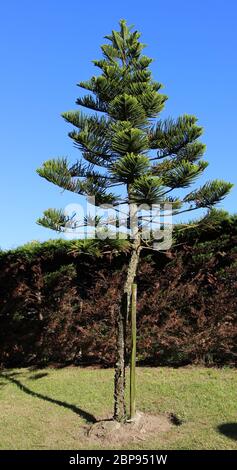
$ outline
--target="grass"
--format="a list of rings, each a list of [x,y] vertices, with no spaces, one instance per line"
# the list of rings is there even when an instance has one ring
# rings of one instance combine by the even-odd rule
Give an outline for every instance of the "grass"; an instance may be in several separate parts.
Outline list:
[[[82,449],[83,445],[79,437],[79,430],[81,426],[93,421],[94,417],[103,416],[113,411],[113,370],[68,367],[60,369],[47,368],[42,370],[14,369],[0,372],[0,407],[1,411],[0,430],[0,449]],[[236,370],[230,369],[211,369],[186,367],[177,369],[167,368],[137,368],[137,383],[138,387],[137,408],[142,411],[154,413],[172,413],[183,422],[181,426],[173,426],[167,433],[155,435],[148,441],[123,445],[120,449],[237,449],[237,404],[236,400],[237,382]],[[95,444],[87,448],[96,449]],[[107,449],[112,448],[108,442]]]

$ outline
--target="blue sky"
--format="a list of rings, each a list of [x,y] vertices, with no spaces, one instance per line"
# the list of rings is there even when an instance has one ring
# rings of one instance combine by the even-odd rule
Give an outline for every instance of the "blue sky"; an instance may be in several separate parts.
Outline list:
[[[39,177],[34,170],[49,158],[68,155],[72,161],[80,156],[67,135],[69,128],[60,116],[61,112],[76,108],[75,101],[79,92],[76,83],[89,78],[95,71],[90,61],[100,57],[100,46],[103,42],[103,36],[116,28],[119,20],[124,18],[142,32],[142,39],[147,45],[146,54],[154,58],[153,77],[165,85],[164,91],[169,97],[163,116],[177,116],[184,113],[195,114],[205,129],[203,140],[207,145],[206,157],[210,164],[203,179],[220,178],[237,183],[236,143],[237,123],[236,115],[237,61],[237,35],[236,31],[237,5],[236,0],[178,0],[152,0],[140,1],[136,0],[113,2],[105,0],[87,2],[78,0],[12,0],[8,2],[1,1],[0,12],[1,101],[0,121],[1,137],[0,141],[1,151],[0,195],[1,211],[0,248],[11,248],[32,240],[44,240],[55,237],[54,233],[36,225],[36,220],[47,207],[61,207],[80,201],[78,197],[70,193],[61,193],[59,189]],[[236,212],[237,185],[221,206],[232,212]]]

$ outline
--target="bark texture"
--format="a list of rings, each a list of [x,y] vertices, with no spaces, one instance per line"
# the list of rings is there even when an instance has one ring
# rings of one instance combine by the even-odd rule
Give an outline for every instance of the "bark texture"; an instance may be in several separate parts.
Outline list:
[[[120,308],[118,308],[117,319],[117,358],[115,368],[114,395],[114,419],[120,422],[124,422],[127,416],[125,398],[125,388],[126,382],[125,377],[126,355],[126,345],[127,327],[130,311],[132,287],[136,276],[139,261],[141,246],[140,238],[138,236],[134,242],[127,273],[127,276]]]
[[[124,422],[126,419],[126,414],[125,391],[125,337],[126,321],[126,317],[124,314],[124,310],[123,306],[118,308],[116,319],[116,331],[117,353],[115,368],[114,389],[114,419],[120,422]]]

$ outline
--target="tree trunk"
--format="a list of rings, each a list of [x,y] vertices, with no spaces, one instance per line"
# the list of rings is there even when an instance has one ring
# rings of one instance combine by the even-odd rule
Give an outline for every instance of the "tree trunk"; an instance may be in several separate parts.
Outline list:
[[[128,267],[128,270],[121,304],[118,310],[116,319],[117,341],[117,358],[115,368],[114,393],[114,419],[120,422],[124,422],[126,418],[125,387],[125,362],[126,350],[125,346],[126,342],[126,329],[129,316],[131,300],[132,286],[136,276],[140,254],[141,246],[140,238],[137,237],[133,244],[132,252]]]
[[[118,306],[116,318],[116,330],[117,338],[116,336],[117,350],[117,355],[115,367],[114,390],[114,419],[120,422],[124,422],[126,419],[125,389],[125,339],[126,319],[124,307],[122,306]]]
[[[130,366],[130,421],[134,420],[136,413],[136,313],[137,307],[136,303],[137,299],[137,286],[135,283],[132,285],[131,308],[131,343]]]

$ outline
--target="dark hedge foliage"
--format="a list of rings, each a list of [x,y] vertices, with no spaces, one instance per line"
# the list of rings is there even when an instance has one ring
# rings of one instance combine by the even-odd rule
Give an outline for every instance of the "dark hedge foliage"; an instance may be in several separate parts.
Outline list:
[[[46,365],[50,363],[75,364],[97,363],[106,366],[113,365],[115,356],[114,318],[119,290],[123,284],[126,268],[128,247],[124,245],[120,252],[105,249],[103,254],[93,242],[51,241],[42,244],[34,242],[16,250],[0,253],[0,366]],[[138,360],[142,363],[170,365],[181,365],[193,363],[212,365],[236,365],[237,351],[237,219],[223,214],[214,226],[197,230],[193,229],[184,230],[177,236],[173,249],[166,253],[144,251],[140,265],[138,279]]]

